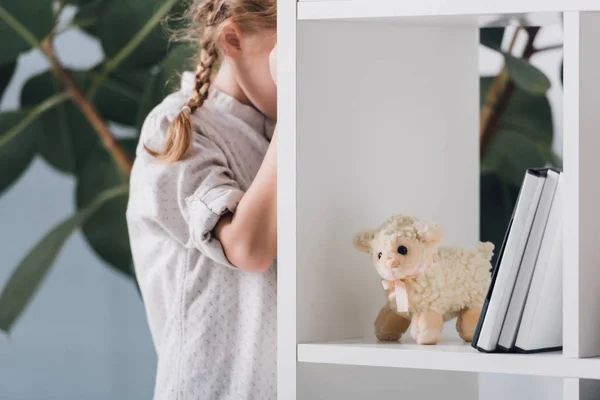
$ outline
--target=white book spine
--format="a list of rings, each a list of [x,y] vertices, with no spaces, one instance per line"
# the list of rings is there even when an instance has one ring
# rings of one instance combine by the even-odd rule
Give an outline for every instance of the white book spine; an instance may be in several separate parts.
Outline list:
[[[563,211],[562,192],[563,188],[561,176],[556,192],[554,202],[540,251],[540,255],[533,275],[516,340],[514,345],[521,350],[530,351],[548,348],[562,347],[562,225]]]
[[[532,276],[539,256],[542,243],[553,204],[557,186],[559,182],[560,173],[549,169],[530,233],[512,292],[498,343],[498,345],[506,349],[512,348],[514,344],[522,313],[531,281]]]
[[[498,270],[492,293],[478,338],[477,347],[486,351],[492,351],[496,348],[509,300],[527,240],[545,181],[545,177],[527,174],[524,181],[514,214],[513,221]]]

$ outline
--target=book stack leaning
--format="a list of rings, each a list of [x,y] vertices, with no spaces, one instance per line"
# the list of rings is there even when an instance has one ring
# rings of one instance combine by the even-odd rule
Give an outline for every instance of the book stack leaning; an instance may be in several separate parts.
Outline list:
[[[483,352],[535,352],[559,350],[562,346],[562,208],[563,173],[554,169],[530,169],[526,173],[512,217],[494,270],[490,287],[472,343],[473,347]]]

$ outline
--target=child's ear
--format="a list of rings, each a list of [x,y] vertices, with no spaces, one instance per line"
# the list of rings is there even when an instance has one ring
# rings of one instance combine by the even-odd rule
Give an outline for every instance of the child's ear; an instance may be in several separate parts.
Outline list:
[[[371,243],[376,235],[376,231],[372,230],[368,230],[360,233],[355,236],[353,241],[354,247],[360,251],[367,253],[371,253],[372,251]]]
[[[419,240],[423,242],[427,245],[431,247],[439,245],[444,239],[445,233],[442,227],[436,223],[415,222],[415,227],[417,230],[417,235]]]
[[[235,24],[231,23],[227,23],[223,28],[221,34],[220,39],[223,50],[225,54],[234,59],[238,58],[241,52],[241,32]]]

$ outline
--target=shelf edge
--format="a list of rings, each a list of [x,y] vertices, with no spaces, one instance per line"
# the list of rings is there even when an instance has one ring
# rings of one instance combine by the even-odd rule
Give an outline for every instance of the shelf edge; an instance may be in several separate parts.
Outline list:
[[[426,3],[422,2],[405,3],[394,0],[381,0],[377,1],[371,0],[327,0],[323,1],[301,1],[297,3],[298,10],[297,15],[299,20],[363,19],[396,17],[428,17],[473,16],[539,13],[555,13],[571,11],[600,11],[600,3],[595,0],[574,0],[570,1],[558,0],[548,0],[534,4],[530,1],[506,0],[502,2],[498,1],[492,4],[488,2],[483,3],[478,0],[468,0],[448,2],[441,0],[430,1]]]
[[[298,344],[298,362],[383,367],[414,369],[493,373],[567,378],[600,379],[600,358],[584,359],[568,358],[556,353],[550,354],[518,355],[514,354],[485,354],[474,351],[432,351],[429,347],[425,350],[403,348],[399,345],[397,349],[387,347],[335,344]]]

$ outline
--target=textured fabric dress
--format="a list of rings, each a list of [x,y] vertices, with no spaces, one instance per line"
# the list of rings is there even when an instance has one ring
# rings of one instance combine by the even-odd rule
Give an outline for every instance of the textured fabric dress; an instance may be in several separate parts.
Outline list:
[[[274,124],[258,111],[213,88],[204,105],[193,114],[194,137],[193,148],[186,160],[169,164],[155,160],[142,146],[158,152],[163,148],[170,123],[192,95],[194,76],[190,73],[184,73],[180,90],[169,96],[149,114],[143,126],[132,174],[127,219],[134,263],[158,360],[154,399],[159,400],[181,399],[220,400],[267,400],[276,398],[276,264],[263,274],[252,274],[236,269],[228,261],[219,242],[211,233],[221,215],[233,211],[252,182],[266,153]]]

